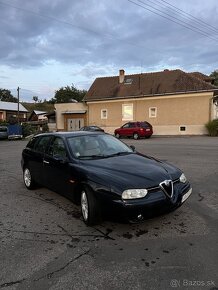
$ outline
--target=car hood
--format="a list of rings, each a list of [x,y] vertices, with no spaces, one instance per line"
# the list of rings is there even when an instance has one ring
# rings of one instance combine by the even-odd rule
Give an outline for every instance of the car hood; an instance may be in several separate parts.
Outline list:
[[[169,179],[173,180],[178,179],[181,174],[180,170],[174,166],[164,162],[139,154],[133,154],[135,153],[122,156],[115,156],[107,158],[90,160],[85,160],[81,161],[81,165],[86,172],[86,176],[91,180],[95,182],[95,181],[109,187],[113,190],[121,192],[126,189],[135,188],[148,188],[158,186],[160,182]]]

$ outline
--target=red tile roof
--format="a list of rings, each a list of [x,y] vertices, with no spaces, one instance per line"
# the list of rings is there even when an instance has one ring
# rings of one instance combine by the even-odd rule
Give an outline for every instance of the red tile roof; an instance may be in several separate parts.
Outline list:
[[[213,85],[203,80],[202,76],[196,75],[197,74],[204,75],[200,73],[187,73],[178,69],[176,70],[166,70],[159,72],[149,73],[145,73],[130,75],[125,75],[125,79],[124,83],[119,84],[119,76],[106,77],[96,78],[96,79],[88,91],[84,98],[85,101],[89,101],[111,99],[115,99],[135,97],[148,96],[162,95],[167,94],[180,93],[202,91],[212,91],[218,88]]]
[[[208,82],[212,84],[214,83],[212,83],[214,80],[214,78],[204,74],[200,72],[190,72],[192,73],[187,73],[192,76],[200,79],[206,82]]]

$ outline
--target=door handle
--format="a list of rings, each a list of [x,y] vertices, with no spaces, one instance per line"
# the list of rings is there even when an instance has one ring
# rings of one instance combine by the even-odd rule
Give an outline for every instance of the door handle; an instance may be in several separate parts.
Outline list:
[[[48,164],[49,164],[49,162],[45,160],[43,160],[43,163]]]

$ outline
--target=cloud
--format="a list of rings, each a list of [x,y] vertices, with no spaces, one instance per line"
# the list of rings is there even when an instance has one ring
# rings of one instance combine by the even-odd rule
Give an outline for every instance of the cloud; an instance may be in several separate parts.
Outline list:
[[[196,19],[172,11],[172,7],[160,1],[133,0],[137,3],[169,18],[165,13],[174,17],[179,21],[184,21],[189,30],[172,22],[126,0],[115,1],[83,0],[78,1],[58,0],[47,0],[29,1],[11,0],[10,3],[0,1],[0,53],[0,64],[14,70],[29,70],[47,67],[52,68],[51,63],[57,63],[63,66],[72,66],[74,73],[71,72],[72,83],[88,84],[89,80],[97,76],[114,74],[118,72],[119,68],[123,68],[127,71],[135,72],[139,69],[145,72],[170,67],[176,68],[181,67],[188,71],[196,67],[203,72],[213,71],[218,66],[217,51],[218,38],[213,27],[218,27],[218,20],[216,16],[218,11],[218,3],[214,0],[209,0],[205,3],[196,0],[172,1],[168,2],[175,6],[186,11],[195,17],[200,18],[209,25],[201,23]],[[164,13],[153,9],[145,4],[153,5]],[[202,35],[200,30],[204,30],[208,37]],[[77,80],[73,79],[76,71]],[[209,38],[217,38],[217,42]],[[82,79],[78,81],[78,73]],[[199,33],[193,31],[197,29]]]

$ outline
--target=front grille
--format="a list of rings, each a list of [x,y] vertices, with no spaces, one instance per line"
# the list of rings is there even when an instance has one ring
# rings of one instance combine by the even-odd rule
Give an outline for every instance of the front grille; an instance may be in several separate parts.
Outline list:
[[[148,191],[149,192],[153,192],[157,191],[161,189],[159,185],[156,186],[152,187],[151,187],[147,189]],[[175,184],[179,182],[180,181],[179,178],[174,180],[173,179],[172,183]]]
[[[160,187],[165,194],[166,196],[171,198],[173,194],[173,182],[170,180],[165,180],[165,181],[160,183]]]

